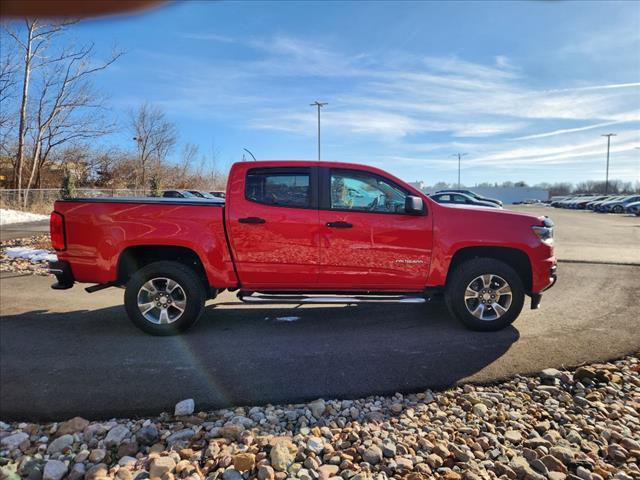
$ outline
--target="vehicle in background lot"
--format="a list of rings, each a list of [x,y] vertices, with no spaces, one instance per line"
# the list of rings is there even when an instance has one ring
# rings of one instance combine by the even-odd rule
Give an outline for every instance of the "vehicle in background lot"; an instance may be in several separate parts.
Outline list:
[[[560,202],[570,197],[566,196],[552,196],[550,200],[550,205],[554,207],[557,207]]]
[[[640,216],[640,201],[638,201],[627,204],[625,208],[625,212],[628,213],[633,214],[637,216]]]
[[[583,210],[587,209],[587,205],[592,202],[602,198],[602,196],[585,196],[587,197],[582,197],[572,202],[572,208]]]
[[[594,211],[604,213],[602,212],[606,212],[607,205],[611,202],[615,202],[624,198],[624,196],[622,195],[616,195],[602,202],[598,203],[594,206]]]
[[[591,201],[598,197],[596,195],[586,194],[581,194],[577,195],[569,196],[557,202],[556,206],[560,208],[581,209],[585,209],[587,204]]]
[[[590,210],[593,210],[598,203],[604,202],[609,200],[613,197],[612,196],[605,195],[601,196],[600,196],[593,200],[587,203],[586,208]]]
[[[625,196],[616,200],[610,201],[603,204],[603,212],[610,212],[619,214],[624,212],[627,205],[635,202],[640,201],[640,195],[632,195],[628,196]]]
[[[195,190],[189,190],[187,191],[197,197],[202,198],[209,199],[213,199],[218,198],[210,194],[211,193]]]
[[[576,199],[576,196],[567,196],[557,202],[556,206],[559,208],[569,208],[569,204]]]
[[[225,192],[221,191],[212,191],[208,193],[217,198],[221,198],[224,199],[226,195],[225,196]]]
[[[485,197],[474,192],[469,190],[461,189],[447,189],[441,190],[436,192],[436,194],[445,193],[460,193],[471,197],[475,199],[480,201],[493,203],[499,206],[503,206],[503,202],[501,200]]]
[[[540,204],[545,203],[538,199],[525,199],[525,200],[513,202],[513,205],[517,205],[524,204],[529,205]]]
[[[58,280],[53,289],[70,289],[76,282],[95,283],[88,292],[114,286],[125,287],[124,303],[129,317],[139,328],[151,334],[168,335],[184,331],[197,321],[206,301],[226,289],[238,292],[238,298],[245,303],[281,304],[386,302],[419,303],[443,293],[449,312],[469,328],[486,331],[502,329],[516,320],[529,294],[533,310],[539,306],[542,292],[556,283],[556,265],[553,243],[553,223],[546,217],[495,208],[470,208],[466,205],[441,205],[411,186],[378,168],[345,163],[307,161],[236,162],[229,173],[226,202],[202,199],[110,198],[58,200],[51,216],[51,241],[59,259],[49,265]]]
[[[185,190],[167,190],[162,192],[162,197],[167,198],[198,198],[197,196]]]
[[[493,208],[503,208],[495,203],[478,200],[470,196],[460,193],[444,192],[446,193],[436,193],[429,196],[438,203],[445,204],[464,205],[471,206]]]

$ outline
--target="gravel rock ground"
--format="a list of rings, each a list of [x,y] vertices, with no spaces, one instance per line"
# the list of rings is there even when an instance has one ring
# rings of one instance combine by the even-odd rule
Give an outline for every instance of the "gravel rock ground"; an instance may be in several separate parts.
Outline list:
[[[466,480],[499,479],[510,480],[640,480],[640,361],[637,355],[617,361],[586,366],[569,371],[548,369],[533,377],[518,376],[499,384],[487,386],[466,385],[443,392],[428,392],[351,400],[317,400],[307,404],[239,408],[193,413],[192,401],[181,402],[176,410],[181,416],[164,413],[157,418],[117,419],[90,422],[78,417],[59,423],[0,423],[0,477],[4,479],[55,480],[153,479],[224,480],[260,479],[341,480],[384,479],[388,478]]]
[[[5,253],[7,248],[14,247],[27,247],[37,249],[45,249],[53,251],[51,245],[49,233],[48,234],[19,239],[6,241],[0,243],[0,272],[4,272],[23,273],[41,275],[49,275],[48,270],[48,262],[31,262],[30,260],[21,258],[9,258]]]

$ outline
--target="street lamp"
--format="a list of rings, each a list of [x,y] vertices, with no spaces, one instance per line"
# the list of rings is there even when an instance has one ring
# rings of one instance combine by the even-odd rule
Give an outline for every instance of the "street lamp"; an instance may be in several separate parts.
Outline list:
[[[457,156],[458,160],[458,188],[461,188],[461,180],[460,176],[461,172],[461,158],[464,156],[469,155],[466,153],[459,153],[451,155],[455,157]]]
[[[143,139],[139,137],[135,137],[131,138],[137,143],[139,156],[139,160],[142,171],[142,183],[141,181],[143,193],[144,194],[146,188],[145,183],[146,171],[144,157],[144,152],[142,147]],[[136,172],[136,177],[137,177],[137,170]],[[138,179],[136,178],[136,182]]]
[[[313,102],[315,103],[310,104],[310,106],[316,106],[317,108],[317,129],[318,151],[318,161],[320,161],[321,155],[321,149],[320,138],[321,140],[320,131],[320,109],[325,106],[329,104],[325,102],[324,103],[317,101]]]
[[[610,148],[610,141],[612,136],[616,136],[616,134],[614,133],[607,133],[609,134],[604,134],[600,136],[607,137],[607,146],[606,167],[606,171],[605,192],[605,196],[608,192],[609,180],[609,170]]]

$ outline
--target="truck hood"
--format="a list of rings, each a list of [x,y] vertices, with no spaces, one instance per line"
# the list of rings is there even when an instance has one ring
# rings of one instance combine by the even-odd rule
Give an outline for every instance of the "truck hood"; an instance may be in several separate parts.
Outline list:
[[[453,216],[461,220],[467,219],[480,220],[483,222],[505,224],[505,222],[513,222],[525,224],[528,226],[535,225],[542,225],[546,216],[539,216],[528,213],[511,210],[488,207],[467,205],[443,204],[437,204],[438,208],[444,210],[439,212],[440,215]]]

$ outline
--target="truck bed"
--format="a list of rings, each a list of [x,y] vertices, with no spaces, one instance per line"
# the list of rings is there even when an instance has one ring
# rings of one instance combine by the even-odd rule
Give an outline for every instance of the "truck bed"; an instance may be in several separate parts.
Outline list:
[[[64,216],[67,250],[57,252],[58,258],[71,264],[73,277],[78,282],[106,283],[117,281],[119,267],[129,248],[152,255],[153,251],[161,248],[188,249],[196,253],[202,263],[209,284],[221,287],[234,286],[237,282],[227,243],[224,221],[224,201],[209,199],[139,198],[82,198],[57,201],[54,210]]]

